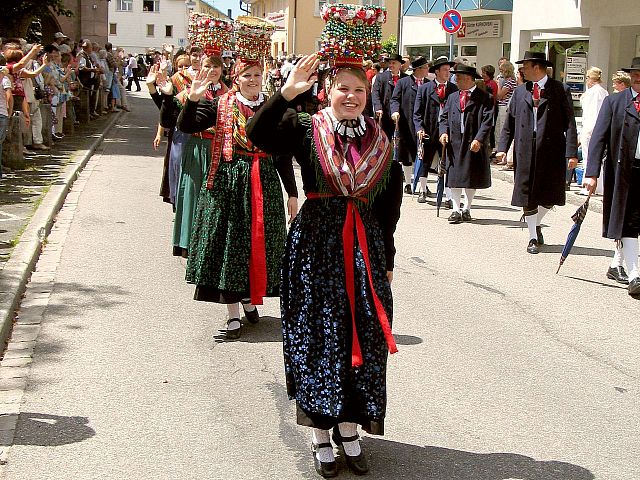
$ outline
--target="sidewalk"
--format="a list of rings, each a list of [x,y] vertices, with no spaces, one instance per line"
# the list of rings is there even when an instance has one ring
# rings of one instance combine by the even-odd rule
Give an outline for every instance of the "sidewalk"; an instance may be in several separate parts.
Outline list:
[[[47,152],[35,152],[27,158],[27,166],[24,170],[4,171],[0,186],[0,340],[3,344],[10,328],[14,313],[40,252],[42,241],[46,238],[57,212],[63,203],[70,186],[95,150],[100,145],[105,134],[122,114],[116,113],[103,116],[89,124],[79,125],[73,135],[68,135]]]

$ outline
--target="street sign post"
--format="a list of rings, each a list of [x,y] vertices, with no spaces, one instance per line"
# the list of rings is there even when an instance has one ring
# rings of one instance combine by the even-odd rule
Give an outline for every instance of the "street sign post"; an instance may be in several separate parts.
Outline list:
[[[452,60],[454,56],[454,34],[459,31],[462,26],[462,16],[459,11],[454,9],[450,9],[445,12],[441,20],[441,24],[444,31],[449,34],[450,38],[450,43],[449,60]]]

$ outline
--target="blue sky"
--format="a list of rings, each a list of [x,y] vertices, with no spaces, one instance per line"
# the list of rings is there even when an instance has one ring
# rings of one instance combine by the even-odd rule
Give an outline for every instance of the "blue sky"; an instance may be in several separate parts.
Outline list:
[[[213,6],[222,12],[226,13],[228,9],[232,9],[233,18],[236,18],[237,16],[245,14],[240,10],[239,5],[239,0],[203,0],[207,3]],[[246,7],[246,4],[242,5]]]

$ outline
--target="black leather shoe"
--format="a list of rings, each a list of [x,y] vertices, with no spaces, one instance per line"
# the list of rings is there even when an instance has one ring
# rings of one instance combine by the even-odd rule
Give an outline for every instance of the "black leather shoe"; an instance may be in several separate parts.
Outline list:
[[[244,305],[243,307],[244,313],[246,318],[248,322],[252,324],[256,324],[258,323],[260,319],[258,310],[255,306],[252,311],[248,312],[249,311],[244,310]]]
[[[527,252],[531,254],[538,254],[540,251],[538,241],[535,239],[531,239],[529,242],[527,249]]]
[[[626,273],[623,267],[619,266],[620,267],[609,267],[606,275],[608,279],[612,279],[619,283],[628,285],[629,281]]]
[[[364,475],[369,472],[369,466],[366,457],[361,449],[360,453],[356,456],[351,456],[347,455],[343,448],[344,457],[347,464],[352,472],[357,475]],[[332,437],[335,444],[341,447],[343,441],[349,442],[358,441],[360,436],[356,435],[352,437],[341,437],[338,427],[334,427]]]
[[[234,319],[229,319],[227,322],[227,328],[225,331],[225,335],[226,339],[231,340],[232,340],[240,338],[241,326],[241,324],[238,328],[234,329],[229,329],[229,324],[234,321],[238,321],[236,322],[240,323],[240,319],[238,318],[232,318]]]
[[[411,194],[412,194],[412,188],[410,184],[406,184],[404,188],[404,193]]]
[[[436,194],[431,191],[427,188],[426,195],[429,198],[436,198]]]
[[[472,218],[469,210],[463,210],[462,213],[462,218],[463,222],[468,222],[472,221]]]
[[[443,202],[444,209],[452,209],[453,207],[452,200],[449,199]]]
[[[448,222],[451,224],[457,224],[462,223],[463,219],[461,213],[455,211],[451,213],[451,214],[448,218]]]
[[[629,282],[628,291],[629,295],[636,297],[640,296],[640,277],[636,277],[638,278],[635,278]]]
[[[539,245],[543,245],[544,243],[544,239],[541,228],[542,227],[538,226],[536,228],[537,237],[537,241]]]
[[[417,203],[427,203],[427,194],[426,194],[423,192],[421,192],[418,197]]]
[[[312,453],[314,461],[314,466],[318,474],[325,478],[332,478],[338,475],[337,463],[335,461],[329,462],[321,462],[318,458],[316,454],[317,450],[321,448],[333,448],[330,443],[312,444]]]

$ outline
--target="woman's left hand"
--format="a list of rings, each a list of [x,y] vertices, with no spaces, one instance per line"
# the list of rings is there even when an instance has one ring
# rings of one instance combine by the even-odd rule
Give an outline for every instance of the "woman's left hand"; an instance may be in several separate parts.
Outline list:
[[[386,273],[389,284],[391,285],[391,284],[393,280],[393,271],[387,271]]]
[[[287,202],[287,207],[289,218],[289,222],[288,222],[290,225],[297,215],[298,211],[298,201],[297,197],[289,197],[288,201]]]
[[[291,71],[285,83],[281,89],[282,96],[289,102],[302,93],[310,89],[317,80],[317,71],[320,61],[317,54],[312,54],[303,57],[298,61]]]

